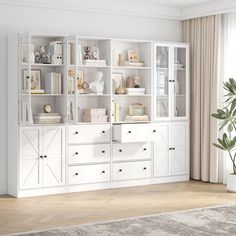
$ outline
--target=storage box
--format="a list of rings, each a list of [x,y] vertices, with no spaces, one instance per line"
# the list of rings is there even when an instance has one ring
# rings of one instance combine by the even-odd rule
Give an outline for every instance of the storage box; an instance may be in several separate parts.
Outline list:
[[[102,122],[100,123],[104,123],[108,121],[108,116],[106,115],[98,116],[100,115],[91,115],[93,116],[87,115],[83,115],[83,122],[99,123]]]
[[[92,108],[90,109],[85,109],[84,111],[84,115],[89,116],[105,116],[106,114],[106,109],[104,108],[95,109],[97,108]]]

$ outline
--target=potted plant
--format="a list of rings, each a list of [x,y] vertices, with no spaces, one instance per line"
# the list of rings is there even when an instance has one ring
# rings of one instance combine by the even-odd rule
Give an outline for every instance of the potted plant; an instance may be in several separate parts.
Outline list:
[[[214,146],[228,153],[228,155],[232,162],[233,172],[234,173],[229,174],[227,178],[227,190],[231,192],[236,192],[236,80],[230,78],[229,81],[225,82],[224,85],[224,89],[226,92],[226,96],[225,94],[226,99],[224,102],[225,106],[221,109],[217,109],[217,113],[211,115],[215,118],[220,120],[220,126],[219,130],[224,130],[222,137],[223,138],[218,138],[218,143],[214,143]]]

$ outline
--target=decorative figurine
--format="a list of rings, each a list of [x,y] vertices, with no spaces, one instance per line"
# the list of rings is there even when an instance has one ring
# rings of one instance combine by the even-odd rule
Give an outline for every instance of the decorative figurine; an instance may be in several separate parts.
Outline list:
[[[96,43],[95,45],[92,49],[92,59],[95,60],[99,60],[99,50],[97,46],[96,47]]]
[[[89,46],[85,46],[84,49],[85,53],[84,58],[84,60],[88,60],[92,58],[91,57],[89,54],[90,51],[90,47]]]
[[[40,53],[41,52],[37,51],[35,53],[35,63],[40,63]]]
[[[52,109],[50,104],[45,104],[47,105],[44,105],[43,109],[44,113],[49,113],[53,110]]]
[[[102,72],[98,71],[96,76],[96,80],[90,83],[90,89],[97,94],[103,94],[104,86],[104,81],[102,80],[103,74]]]

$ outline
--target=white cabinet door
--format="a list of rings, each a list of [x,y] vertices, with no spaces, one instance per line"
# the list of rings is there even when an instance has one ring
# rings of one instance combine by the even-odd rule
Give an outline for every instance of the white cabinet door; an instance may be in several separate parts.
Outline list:
[[[40,158],[41,152],[42,154],[41,147],[41,129],[38,127],[21,127],[19,131],[20,136],[19,137],[20,141],[19,143],[20,155],[19,166],[20,164],[19,179],[20,177],[19,185],[20,189],[29,189],[42,187],[42,166],[41,164],[42,158]]]
[[[154,144],[154,174],[156,177],[169,175],[170,171],[170,161],[169,157],[170,149],[169,151],[170,145],[171,125],[168,123],[164,123],[160,124],[155,124],[156,136],[156,140]]]
[[[156,141],[154,144],[154,177],[172,176],[186,174],[188,173],[188,158],[189,158],[187,154],[188,150],[188,124],[184,122],[177,123],[163,123],[155,124],[156,134]]]
[[[50,126],[46,127],[43,127],[43,171],[44,187],[60,186],[65,184],[65,175],[64,171],[65,167],[65,152],[64,148],[65,144],[65,127],[61,126]]]
[[[185,174],[187,173],[187,167],[188,163],[187,158],[187,144],[188,140],[187,133],[187,123],[173,123],[172,125],[171,138],[171,146],[172,148],[170,160],[171,159],[170,167],[171,165],[171,171],[170,171],[172,175]]]

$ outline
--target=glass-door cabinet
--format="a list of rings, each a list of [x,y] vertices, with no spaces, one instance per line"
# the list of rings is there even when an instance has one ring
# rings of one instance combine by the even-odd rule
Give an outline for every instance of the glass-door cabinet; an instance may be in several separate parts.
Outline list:
[[[189,48],[187,44],[181,44],[177,45],[173,44],[155,43],[154,46],[154,120],[183,119],[188,119],[188,115],[189,111],[188,107],[189,79],[189,67],[188,63],[189,59]]]

